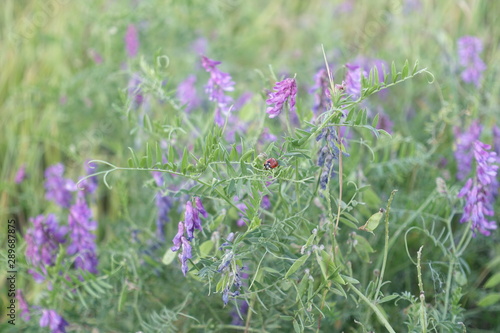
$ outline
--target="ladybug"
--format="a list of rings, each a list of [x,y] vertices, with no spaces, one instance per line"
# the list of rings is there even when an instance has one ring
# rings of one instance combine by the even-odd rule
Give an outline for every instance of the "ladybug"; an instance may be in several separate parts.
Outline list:
[[[264,168],[267,170],[273,169],[279,166],[279,165],[278,161],[274,158],[270,158],[266,160],[264,164]]]

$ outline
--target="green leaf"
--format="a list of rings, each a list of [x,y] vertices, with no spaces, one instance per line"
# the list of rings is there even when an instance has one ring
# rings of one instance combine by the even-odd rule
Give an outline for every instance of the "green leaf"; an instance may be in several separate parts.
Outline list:
[[[171,146],[170,144],[168,154],[168,162],[173,163],[174,163],[174,162],[176,158],[175,157],[176,153],[172,144]]]
[[[396,82],[397,76],[398,78],[398,74],[394,60],[391,65],[391,69],[392,81],[393,83]]]
[[[296,260],[289,269],[285,275],[285,278],[287,278],[298,270],[306,261],[309,257],[309,254],[306,254]]]
[[[406,60],[402,70],[402,76],[401,78],[403,79],[407,77],[408,75],[409,69],[409,65],[408,60]]]
[[[248,229],[248,231],[252,231],[257,228],[260,227],[261,223],[261,219],[257,216],[255,216],[252,220]]]
[[[162,263],[165,265],[170,265],[176,257],[177,255],[177,253],[172,251],[169,247],[162,258]]]
[[[399,295],[395,294],[391,295],[389,295],[384,297],[377,302],[380,304],[387,302],[388,302],[395,299],[399,297]]]
[[[378,124],[379,118],[379,114],[377,113],[372,122],[372,127],[375,128],[376,128],[376,127]]]
[[[487,307],[496,304],[500,301],[500,293],[492,293],[487,295],[478,302],[478,305],[482,307]]]
[[[138,159],[134,151],[131,147],[128,147],[128,148],[130,151],[132,156],[133,166],[136,168],[138,168],[140,164]]]
[[[183,155],[181,163],[181,172],[185,173],[187,169],[188,164],[188,152],[187,147],[185,147],[183,153]]]
[[[200,253],[201,257],[207,257],[210,253],[214,246],[214,242],[211,240],[207,240],[200,245]]]
[[[147,167],[149,168],[153,166],[153,155],[151,145],[150,147],[149,143],[146,143],[147,161]]]
[[[489,278],[487,282],[486,282],[484,287],[487,288],[492,288],[499,284],[500,282],[500,271]]]
[[[353,284],[359,284],[360,282],[356,279],[346,275],[340,274],[340,276],[344,281],[345,279],[344,283],[344,285],[346,281],[347,282]]]
[[[381,208],[379,211],[371,216],[366,223],[366,224],[358,228],[360,230],[366,231],[372,233],[373,235],[373,232],[378,226],[384,214],[385,210]]]

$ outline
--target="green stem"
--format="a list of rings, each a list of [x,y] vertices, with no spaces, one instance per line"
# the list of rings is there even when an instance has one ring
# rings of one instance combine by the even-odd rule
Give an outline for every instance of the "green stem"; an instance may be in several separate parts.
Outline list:
[[[393,190],[388,201],[387,207],[385,215],[385,237],[384,254],[382,264],[382,266],[380,270],[380,274],[378,283],[376,291],[373,299],[377,301],[383,281],[384,273],[385,272],[388,255],[389,243],[389,215],[392,202],[392,201],[397,190]]]
[[[365,302],[373,311],[377,316],[379,320],[385,327],[390,333],[396,333],[395,331],[390,324],[383,314],[377,307],[375,304],[374,304],[362,293],[349,282],[347,282],[347,285]]]
[[[425,295],[423,285],[421,269],[421,256],[423,247],[422,245],[417,253],[417,270],[418,284],[420,292],[420,299],[421,303],[420,312],[420,319],[422,327],[422,333],[426,333],[427,331],[426,307],[425,302]]]

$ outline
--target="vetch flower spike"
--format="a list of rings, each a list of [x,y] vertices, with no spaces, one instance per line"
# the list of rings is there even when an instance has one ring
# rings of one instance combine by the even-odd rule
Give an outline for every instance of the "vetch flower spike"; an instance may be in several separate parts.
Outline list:
[[[269,93],[269,96],[266,102],[269,106],[265,112],[269,114],[269,118],[275,118],[281,113],[285,103],[288,100],[290,111],[294,111],[295,109],[297,90],[296,80],[293,78],[288,78],[281,81],[277,82],[274,87],[274,92]]]

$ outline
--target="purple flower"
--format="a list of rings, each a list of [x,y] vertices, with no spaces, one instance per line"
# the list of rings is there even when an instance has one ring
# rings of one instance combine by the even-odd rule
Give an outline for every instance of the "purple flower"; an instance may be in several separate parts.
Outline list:
[[[497,155],[497,158],[500,158],[500,127],[499,127],[495,125],[492,129],[493,137],[493,148]]]
[[[469,178],[465,185],[458,194],[458,198],[466,196],[466,201],[463,214],[460,223],[471,222],[471,228],[474,233],[477,231],[487,236],[491,234],[490,230],[495,230],[497,226],[495,221],[488,221],[486,216],[493,216],[494,212],[493,208],[494,198],[493,191],[495,190],[492,185],[495,184],[498,167],[495,163],[498,163],[496,152],[490,152],[491,147],[477,140],[473,144],[473,155],[477,165],[475,178]]]
[[[53,266],[59,249],[59,245],[66,241],[65,237],[68,230],[66,226],[59,226],[55,216],[56,215],[50,214],[45,217],[44,215],[40,215],[34,218],[30,218],[30,222],[34,225],[28,229],[25,238],[27,246],[26,249],[26,257],[28,261],[35,268],[27,270],[34,278],[36,282],[41,282],[45,279],[46,271],[45,266]]]
[[[212,60],[204,56],[202,56],[201,62],[204,69],[210,74],[210,79],[205,87],[210,101],[217,102],[216,113],[216,123],[219,127],[223,125],[222,113],[227,113],[229,108],[229,104],[231,104],[233,100],[230,96],[225,95],[225,91],[234,91],[234,83],[231,77],[228,73],[221,72],[217,67],[221,62]]]
[[[163,195],[160,190],[156,195],[156,204],[158,212],[156,223],[156,234],[159,239],[163,242],[165,239],[165,233],[164,229],[165,225],[169,220],[169,214],[173,204],[171,199],[168,195]]]
[[[64,165],[60,163],[54,165],[47,168],[45,172],[45,184],[44,184],[46,191],[45,198],[50,201],[52,201],[62,207],[67,208],[70,206],[73,197],[72,192],[76,190],[76,185],[71,179],[67,179],[63,178],[64,170]]]
[[[236,222],[238,226],[245,226],[247,218],[246,220],[244,213],[246,212],[247,208],[246,204],[242,202],[240,202],[235,205],[238,209],[239,209],[238,214],[240,218]],[[234,198],[233,196],[233,201],[236,202],[240,201],[240,200],[236,195]]]
[[[346,64],[347,71],[346,76],[346,90],[348,95],[351,95],[352,98],[356,100],[360,97],[361,93],[361,88],[362,88],[361,84],[362,68],[358,65],[350,64]]]
[[[270,210],[271,208],[271,202],[269,198],[269,195],[264,195],[262,198],[261,207],[265,210]]]
[[[239,309],[239,311],[235,309],[231,312],[232,321],[231,324],[233,325],[240,326],[244,326],[245,322],[244,321],[240,316],[240,313],[244,318],[247,313],[248,313],[249,305],[247,301],[245,300],[239,300],[241,301],[237,302]]]
[[[384,109],[380,109],[379,114],[379,119],[378,123],[376,127],[378,129],[382,129],[389,133],[391,133],[393,129],[393,123],[390,118],[383,110]]]
[[[183,236],[181,237],[182,249],[182,254],[178,254],[181,262],[181,269],[184,275],[185,277],[186,275],[188,270],[187,261],[192,258],[192,248],[190,244],[187,239]]]
[[[196,206],[201,215],[206,218],[208,217],[208,214],[205,209],[202,203],[200,198],[199,197],[195,197],[195,200]]]
[[[16,173],[15,178],[15,182],[16,184],[20,184],[26,177],[26,167],[24,163],[18,170]]]
[[[234,105],[234,109],[236,110],[240,110],[244,105],[250,101],[253,96],[253,94],[252,93],[247,91],[247,92],[242,93],[236,101]]]
[[[184,222],[182,221],[181,220],[178,224],[178,231],[176,235],[174,236],[173,241],[174,246],[171,247],[171,250],[174,252],[179,250],[181,246],[181,237],[183,237],[184,233]]]
[[[70,324],[54,310],[42,309],[42,315],[39,322],[40,327],[47,327],[47,326],[51,329],[51,333],[66,333],[66,327]]]
[[[97,267],[98,261],[96,253],[95,235],[90,231],[96,229],[97,225],[97,222],[92,220],[92,213],[85,200],[84,192],[78,192],[76,203],[72,206],[71,206],[68,218],[68,222],[71,232],[70,234],[71,242],[67,249],[68,255],[77,255],[75,262],[75,267],[92,273],[97,274]]]
[[[466,83],[474,83],[478,88],[482,77],[482,72],[486,71],[486,65],[480,57],[480,53],[482,52],[483,48],[481,40],[479,38],[471,36],[463,36],[458,41],[458,50],[459,60],[460,64],[464,69],[461,74],[462,80]]]
[[[309,92],[314,93],[314,100],[313,111],[315,115],[329,110],[331,103],[331,99],[329,89],[330,82],[329,81],[328,72],[326,68],[322,68],[315,74],[314,79],[315,84],[311,88]]]
[[[29,321],[30,319],[30,314],[29,307],[23,295],[22,290],[18,289],[16,293],[16,298],[19,304],[19,308],[21,311],[20,317],[25,321]]]
[[[193,41],[191,45],[191,49],[196,53],[200,55],[205,54],[208,47],[208,41],[206,38],[202,37],[198,37],[197,39]]]
[[[136,27],[134,24],[130,24],[127,29],[127,31],[125,37],[125,45],[128,57],[131,58],[135,57],[137,54],[139,46],[138,32]]]
[[[281,113],[285,103],[288,99],[290,111],[294,111],[296,102],[297,87],[296,82],[294,78],[288,78],[281,81],[277,82],[274,87],[274,92],[269,93],[269,96],[266,102],[269,106],[265,112],[269,114],[269,118],[275,118]]]
[[[474,121],[469,128],[462,133],[458,127],[454,127],[454,133],[456,137],[456,146],[454,154],[457,162],[457,174],[456,176],[458,180],[463,180],[467,176],[471,169],[472,159],[472,151],[473,143],[478,140],[482,130],[482,127],[478,121]]]
[[[79,186],[87,193],[91,194],[95,192],[98,186],[98,180],[97,176],[94,176],[87,178],[81,182]],[[89,163],[88,160],[85,164],[85,170],[87,175],[89,175],[93,173],[96,166],[94,163]]]
[[[180,83],[177,88],[177,97],[182,105],[185,105],[185,110],[188,114],[194,109],[195,109],[201,105],[201,102],[197,95],[195,84],[196,82],[196,75],[191,75]]]

